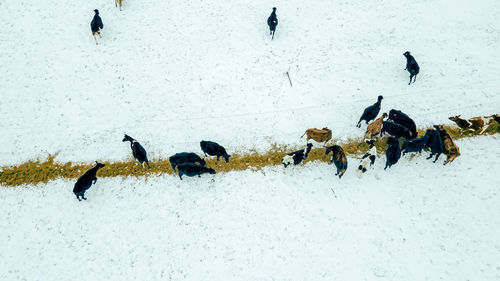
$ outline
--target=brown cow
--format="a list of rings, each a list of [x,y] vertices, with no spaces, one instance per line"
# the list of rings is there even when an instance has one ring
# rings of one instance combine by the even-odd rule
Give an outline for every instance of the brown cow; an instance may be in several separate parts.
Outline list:
[[[334,175],[338,175],[340,180],[343,175],[345,172],[347,168],[347,159],[344,150],[338,145],[333,145],[335,146],[330,146],[326,147],[326,151],[325,154],[328,155],[332,150],[332,155],[331,160],[330,162],[334,163],[337,169],[337,173]]]
[[[475,131],[481,130],[482,131],[478,134],[482,134],[488,127],[491,123],[494,118],[493,116],[483,117],[474,117],[467,120],[463,119],[460,118],[460,115],[456,115],[458,116],[449,117],[449,119],[457,124],[460,129],[460,130],[462,134],[464,130],[468,130]]]
[[[446,161],[444,162],[444,166],[445,165],[460,156],[460,154],[459,147],[455,144],[450,136],[445,129],[443,125],[434,125],[434,126],[438,131],[442,140],[443,144],[443,152],[447,157]]]
[[[115,7],[119,6],[121,12],[122,8],[122,0],[115,0]]]
[[[388,117],[388,115],[387,113],[383,113],[383,115],[368,125],[365,135],[364,139],[370,139],[374,136],[378,135],[381,131],[382,129],[383,119]]]
[[[303,136],[307,134],[307,144],[310,139],[312,139],[319,143],[321,142],[325,142],[325,143],[332,138],[332,131],[326,127],[321,130],[314,128],[307,129],[305,132],[301,137],[302,138]]]

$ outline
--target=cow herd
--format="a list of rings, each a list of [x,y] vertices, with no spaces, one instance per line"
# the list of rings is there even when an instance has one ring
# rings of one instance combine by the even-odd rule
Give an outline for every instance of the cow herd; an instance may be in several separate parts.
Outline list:
[[[215,170],[206,166],[206,161],[195,153],[191,152],[180,152],[169,157],[170,164],[174,171],[177,172],[181,180],[183,175],[191,177],[196,176],[200,176],[205,173],[216,174]],[[96,166],[95,166],[87,171],[80,177],[78,179],[74,186],[73,191],[79,201],[82,199],[86,200],[84,194],[97,180],[96,174],[99,169],[105,167],[105,165],[96,161]],[[218,161],[222,156],[227,164],[228,163],[231,155],[229,155],[224,147],[215,142],[202,140],[200,143],[200,147],[205,157],[212,156],[216,156]],[[125,134],[122,141],[125,142],[129,141],[131,148],[133,157],[145,168],[150,168],[149,161],[147,157],[147,152],[143,146],[135,139]]]
[[[406,114],[399,110],[393,109],[377,118],[381,108],[381,102],[384,96],[378,96],[376,103],[365,108],[356,126],[360,127],[364,120],[367,126],[364,138],[369,147],[368,151],[363,155],[357,168],[360,173],[365,173],[374,163],[377,157],[377,149],[375,145],[375,139],[388,134],[387,147],[385,151],[386,161],[385,170],[398,162],[401,157],[408,153],[421,153],[423,149],[431,152],[427,159],[435,158],[432,162],[436,162],[441,154],[447,155],[444,166],[460,156],[460,151],[443,125],[435,125],[430,129],[426,130],[425,135],[418,137],[417,127],[414,121]],[[307,134],[307,147],[288,154],[282,159],[282,163],[285,168],[292,164],[297,165],[303,162],[307,157],[312,146],[309,142],[310,138],[319,143],[324,143],[326,149],[325,154],[333,153],[330,162],[335,164],[337,171],[336,176],[342,177],[347,169],[347,159],[344,151],[340,145],[326,146],[327,142],[332,139],[332,131],[327,128],[320,129],[311,128],[306,130],[303,136]],[[500,123],[500,114],[495,114],[490,116],[475,117],[467,120],[461,119],[460,115],[448,118],[459,126],[461,131],[476,131],[482,134],[493,121]],[[404,54],[409,56],[408,52]]]
[[[447,157],[445,165],[460,156],[460,151],[448,133],[442,125],[435,125],[433,129],[428,129],[424,136],[418,137],[416,124],[408,115],[399,110],[393,109],[377,118],[380,112],[383,96],[379,95],[375,103],[365,108],[356,126],[360,128],[364,120],[367,126],[364,138],[369,147],[368,151],[363,155],[357,168],[360,173],[366,173],[378,157],[375,139],[387,134],[386,164],[384,169],[389,168],[398,162],[402,155],[409,153],[419,153],[424,149],[430,151],[429,159],[435,156],[434,163],[442,153]],[[282,158],[282,163],[285,168],[291,165],[299,165],[308,157],[313,145],[309,143],[311,139],[324,145],[326,155],[332,154],[330,161],[337,167],[336,176],[342,177],[348,168],[346,154],[340,145],[325,146],[332,138],[332,131],[326,127],[321,129],[311,128],[306,130],[302,137],[306,134],[307,144],[305,148],[288,153]],[[195,153],[191,152],[179,152],[168,158],[174,172],[177,171],[181,181],[183,175],[190,176],[199,176],[204,173],[215,174],[215,170],[206,166],[206,161]],[[467,120],[461,119],[459,115],[448,118],[457,124],[463,130],[480,131],[481,135],[492,121],[500,122],[500,115],[496,115],[481,117],[475,117]],[[77,180],[73,191],[78,200],[85,199],[84,194],[91,185],[97,181],[96,173],[104,164],[96,162],[96,166],[89,170]],[[146,151],[142,145],[130,136],[124,135],[123,142],[130,142],[133,157],[145,168],[150,166]],[[201,141],[200,146],[205,156],[223,157],[226,163],[229,161],[230,156],[222,146],[214,142],[208,141]],[[409,85],[415,82],[420,69],[414,57],[408,51],[403,54],[406,59],[406,69],[410,75]],[[94,17],[91,22],[91,28],[92,34],[97,44],[97,36],[101,37],[100,33],[103,28],[103,23],[96,8]],[[271,35],[273,40],[278,22],[275,6],[267,20]],[[115,0],[115,5],[121,9],[123,0]]]

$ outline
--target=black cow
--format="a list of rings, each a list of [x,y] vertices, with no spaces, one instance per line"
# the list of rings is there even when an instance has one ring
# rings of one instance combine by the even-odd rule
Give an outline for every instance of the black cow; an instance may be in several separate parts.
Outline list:
[[[405,127],[410,130],[411,134],[411,138],[416,138],[418,135],[415,122],[407,115],[401,111],[399,110],[391,109],[389,112],[388,120],[391,120],[396,123]]]
[[[282,163],[285,169],[290,164],[296,165],[300,164],[302,161],[306,159],[313,145],[310,143],[308,143],[306,148],[304,149],[298,150],[294,152],[290,153],[289,153],[283,158],[282,159]]]
[[[398,139],[397,138],[389,137],[387,141],[388,143],[388,147],[385,153],[386,153],[386,165],[384,169],[384,170],[391,167],[393,165],[397,163],[401,156],[401,152]]]
[[[143,148],[141,144],[131,137],[125,134],[123,139],[122,140],[123,142],[130,141],[130,143],[132,151],[134,158],[140,162],[142,165],[144,169],[145,167],[144,163],[145,164],[150,168],[148,161],[147,154],[146,150]]]
[[[405,139],[409,139],[411,138],[411,134],[410,130],[403,126],[396,123],[387,121],[383,121],[383,122],[381,133],[382,136],[385,132],[392,136],[397,137],[395,138],[404,137]]]
[[[416,81],[416,77],[419,72],[419,66],[414,58],[410,53],[409,51],[408,51],[403,54],[406,57],[407,61],[405,70],[409,70],[408,71],[410,74],[410,80],[408,84],[409,86],[411,83],[411,81],[414,76],[414,82]]]
[[[427,145],[428,142],[430,138],[428,134],[428,132],[426,132],[426,134],[422,137],[418,138],[410,139],[404,142],[402,149],[404,155],[407,153],[418,152],[420,153]],[[429,131],[431,130],[426,130]]]
[[[104,167],[106,165],[96,161],[96,166],[90,169],[86,172],[80,177],[78,179],[74,186],[73,192],[76,196],[79,201],[81,201],[80,197],[81,195],[82,199],[87,200],[84,196],[85,191],[89,189],[93,183],[95,184],[97,180],[96,174],[99,169]]]
[[[270,35],[272,35],[272,40],[274,37],[274,35],[276,27],[278,24],[278,22],[276,14],[276,9],[277,8],[273,7],[273,11],[270,15],[267,20],[267,23],[270,29]]]
[[[437,155],[436,156],[433,162],[435,163],[438,159],[440,155],[444,152],[444,145],[440,135],[439,131],[431,129],[426,130],[426,136],[430,137],[429,138],[426,144],[426,148],[427,147],[430,149],[431,153],[427,159],[429,159],[433,157],[433,155]]]
[[[190,163],[186,163],[178,165],[177,164],[177,168],[180,179],[182,180],[182,175],[186,175],[190,177],[192,177],[198,175],[198,177],[205,173],[216,174],[215,170],[201,165]]]
[[[378,96],[378,101],[374,104],[366,108],[365,109],[363,113],[358,122],[357,126],[359,129],[361,121],[364,120],[368,125],[368,122],[375,119],[379,112],[381,107],[381,101],[383,98],[383,96]]]
[[[103,29],[103,24],[101,19],[99,15],[99,11],[96,9],[94,10],[95,14],[92,21],[91,22],[90,27],[91,25],[91,31],[96,42],[96,46],[98,43],[96,37],[97,34],[101,39],[100,31]]]
[[[330,146],[326,147],[326,151],[325,154],[328,155],[331,151],[333,152],[331,160],[332,163],[334,163],[337,169],[337,173],[335,175],[339,175],[339,179],[342,177],[346,170],[348,165],[347,160],[345,153],[342,148],[338,145],[333,145],[335,146]]]
[[[170,157],[169,156],[169,161],[174,171],[176,171],[176,166],[186,163],[198,163],[203,166],[205,166],[207,162],[196,154],[195,153],[181,152],[182,153],[177,153]]]
[[[217,160],[219,160],[219,157],[224,157],[226,163],[229,162],[229,159],[231,155],[228,155],[224,147],[220,145],[217,143],[210,141],[200,141],[200,146],[206,157],[208,155],[207,154],[211,156],[217,156]]]

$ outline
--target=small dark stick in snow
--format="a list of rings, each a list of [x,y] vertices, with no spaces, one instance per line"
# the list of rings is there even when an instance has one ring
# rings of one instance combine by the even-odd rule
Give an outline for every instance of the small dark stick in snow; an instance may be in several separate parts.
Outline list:
[[[292,83],[289,75],[289,71],[287,71],[286,74],[290,83],[290,86],[292,86]]]
[[[335,197],[336,199],[337,197],[337,196],[332,187],[331,189]]]

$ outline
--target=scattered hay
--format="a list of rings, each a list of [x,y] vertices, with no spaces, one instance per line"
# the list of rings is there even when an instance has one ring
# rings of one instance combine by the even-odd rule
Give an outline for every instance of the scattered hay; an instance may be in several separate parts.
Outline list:
[[[16,166],[6,166],[0,168],[0,185],[9,186],[17,186],[25,184],[34,184],[43,183],[60,178],[76,179],[83,174],[94,165],[88,164],[59,163],[54,160],[57,155],[51,155],[45,160],[31,160]],[[268,152],[259,154],[255,151],[245,154],[232,154],[230,162],[226,163],[223,159],[218,161],[213,157],[207,158],[207,166],[213,168],[219,173],[249,169],[260,170],[264,167],[269,166],[281,165],[281,159],[287,153],[300,149],[301,148],[274,144]],[[146,177],[154,175],[175,174],[167,158],[150,162],[151,169],[144,169],[135,159],[123,162],[102,162],[107,166],[98,172],[98,177]],[[347,155],[361,155],[368,151],[368,146],[361,137],[341,142],[333,138],[329,145],[337,144],[341,145]],[[479,136],[479,132],[464,131],[462,134],[457,126],[444,126],[454,140],[469,137]],[[312,148],[306,161],[317,161],[328,162],[329,158],[325,153],[325,149],[321,148]],[[375,144],[379,155],[387,149],[387,142],[386,137],[376,139]],[[500,134],[500,126],[494,122],[482,135]],[[420,136],[425,134],[425,129],[419,129],[418,132]]]

